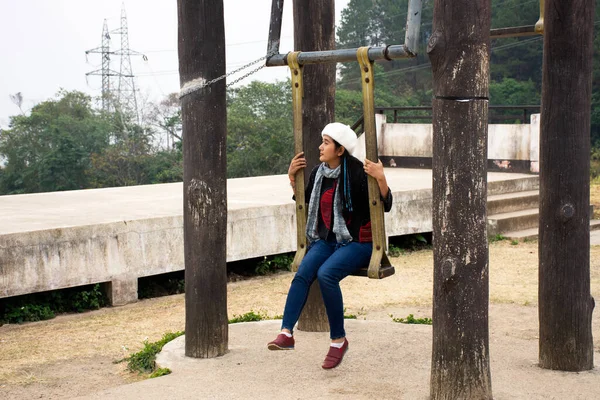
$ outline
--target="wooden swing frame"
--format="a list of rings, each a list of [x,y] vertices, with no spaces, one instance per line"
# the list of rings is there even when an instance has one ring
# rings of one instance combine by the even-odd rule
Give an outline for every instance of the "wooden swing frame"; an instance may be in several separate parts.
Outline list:
[[[375,60],[389,60],[415,57],[420,27],[422,0],[409,0],[405,44],[382,47],[364,47],[353,49],[307,52],[292,52],[285,54],[278,54],[283,4],[283,0],[273,0],[270,32],[269,37],[268,54],[275,54],[267,59],[266,66],[289,66],[291,74],[294,140],[295,155],[303,151],[302,101],[304,88],[302,79],[303,65],[308,64],[331,63],[357,61],[361,69],[363,100],[364,127],[366,158],[374,162],[378,161],[374,103],[374,80],[373,65]],[[373,247],[372,253],[368,267],[362,268],[352,275],[380,279],[393,275],[395,271],[386,253],[387,245],[383,205],[377,181],[369,175],[368,180],[368,189]],[[308,247],[306,232],[307,207],[305,193],[304,170],[296,172],[295,183],[297,242],[297,249],[291,269],[296,271],[305,255]]]

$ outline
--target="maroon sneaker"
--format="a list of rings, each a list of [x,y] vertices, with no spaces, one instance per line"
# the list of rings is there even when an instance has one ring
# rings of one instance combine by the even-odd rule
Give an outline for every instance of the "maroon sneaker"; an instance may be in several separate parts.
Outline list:
[[[289,337],[282,333],[280,333],[275,340],[271,341],[268,345],[268,350],[294,350],[295,341],[293,337]]]
[[[322,365],[322,369],[331,369],[337,367],[341,362],[343,358],[345,353],[348,349],[348,341],[346,338],[341,348],[338,348],[330,346],[329,350]]]

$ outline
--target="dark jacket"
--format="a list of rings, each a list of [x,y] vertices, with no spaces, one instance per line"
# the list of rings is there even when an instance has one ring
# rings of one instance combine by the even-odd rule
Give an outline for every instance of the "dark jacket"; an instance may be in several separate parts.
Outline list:
[[[363,163],[354,157],[350,156],[346,160],[348,168],[350,187],[350,194],[353,210],[351,213],[346,206],[347,201],[342,201],[343,208],[342,212],[350,234],[355,242],[372,242],[371,235],[370,212],[368,193],[368,179],[363,167]],[[306,209],[308,210],[308,206],[314,183],[319,165],[313,168],[307,185],[305,191],[305,200],[307,203]],[[392,206],[393,199],[391,189],[389,189],[386,198],[381,197],[384,207],[385,212],[389,212]],[[344,193],[343,181],[341,173],[337,180],[340,185],[340,193]]]

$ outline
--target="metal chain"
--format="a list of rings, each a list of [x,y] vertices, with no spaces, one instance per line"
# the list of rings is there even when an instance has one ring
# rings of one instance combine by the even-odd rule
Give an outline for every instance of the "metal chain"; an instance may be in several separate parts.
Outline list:
[[[264,64],[252,70],[248,73],[236,79],[230,83],[227,84],[226,87],[227,88],[252,75],[260,70],[266,66],[266,64]],[[262,58],[264,59],[268,58],[266,57]]]
[[[209,86],[217,82],[237,73],[270,57],[278,53],[276,51],[271,51],[266,55],[243,66],[235,70],[203,83],[193,84],[193,81],[185,84],[183,88],[181,89],[179,97],[180,99],[185,96]],[[244,75],[227,84],[226,87],[227,88],[252,75],[260,70],[266,66],[266,64],[263,64]]]

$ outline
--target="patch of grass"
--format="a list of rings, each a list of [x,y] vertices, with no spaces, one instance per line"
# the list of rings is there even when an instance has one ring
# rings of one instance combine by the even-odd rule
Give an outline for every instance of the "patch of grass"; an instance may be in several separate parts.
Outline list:
[[[158,368],[148,377],[150,378],[154,378],[162,376],[169,375],[172,371],[168,368]]]
[[[513,245],[517,245],[519,244],[519,240],[518,240],[514,239],[516,240],[511,240],[510,244]]]
[[[489,238],[489,243],[499,242],[500,241],[507,240],[507,238],[501,234],[497,234]]]
[[[262,311],[256,312],[252,310],[242,315],[236,315],[234,314],[233,318],[229,319],[229,323],[232,324],[243,322],[253,322],[265,320],[270,319],[265,312]]]
[[[229,323],[232,324],[246,322],[254,322],[266,320],[271,320],[282,319],[284,315],[276,315],[270,318],[265,311],[257,311],[251,310],[245,314],[239,315],[234,314],[233,318],[229,319]],[[346,314],[346,309],[344,309],[344,319],[357,319],[357,315],[353,314]]]
[[[344,319],[357,319],[357,315],[353,314],[347,314],[346,312],[346,308],[344,308]]]
[[[390,316],[394,322],[398,323],[411,324],[419,324],[432,325],[432,319],[427,317],[423,318],[414,318],[414,314],[410,314],[405,318],[394,318],[392,314],[390,314]]]
[[[178,332],[171,332],[165,333],[159,341],[150,343],[146,340],[143,342],[144,346],[142,350],[127,357],[121,360],[117,361],[117,363],[127,361],[127,367],[129,371],[147,374],[152,374],[150,377],[155,373],[163,375],[155,375],[160,376],[168,374],[164,368],[162,372],[157,372],[155,361],[156,359],[156,355],[161,351],[165,344],[184,334],[183,330]]]

